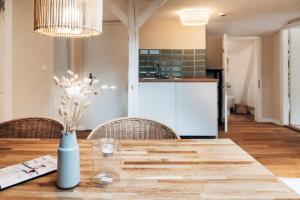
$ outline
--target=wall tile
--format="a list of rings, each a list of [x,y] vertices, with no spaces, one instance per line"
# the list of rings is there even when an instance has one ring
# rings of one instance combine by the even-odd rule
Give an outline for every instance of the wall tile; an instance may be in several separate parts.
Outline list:
[[[195,54],[202,54],[206,55],[206,49],[196,49],[195,52]]]
[[[193,49],[191,50],[183,50],[183,52],[185,55],[188,54],[194,55],[195,54],[195,50]]]
[[[155,63],[160,63],[162,75],[166,75],[178,77],[201,77],[205,76],[206,72],[206,49],[183,49],[185,50],[179,49],[140,49],[139,54],[140,52],[139,59],[139,67],[140,77],[155,77],[155,66],[154,68]]]

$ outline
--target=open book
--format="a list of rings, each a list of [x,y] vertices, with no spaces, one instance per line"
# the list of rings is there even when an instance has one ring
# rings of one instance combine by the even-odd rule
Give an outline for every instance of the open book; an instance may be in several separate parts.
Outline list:
[[[34,178],[47,174],[56,170],[57,168],[57,159],[49,155],[48,155],[41,157],[15,165],[0,169],[0,190]]]

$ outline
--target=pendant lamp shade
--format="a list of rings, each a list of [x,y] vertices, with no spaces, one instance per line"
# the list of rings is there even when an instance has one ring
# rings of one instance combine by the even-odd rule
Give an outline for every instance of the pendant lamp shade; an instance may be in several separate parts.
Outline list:
[[[34,19],[34,31],[41,34],[48,36],[61,37],[78,38],[82,38],[87,37],[98,35],[102,33],[102,24],[103,4],[103,0],[35,0]]]

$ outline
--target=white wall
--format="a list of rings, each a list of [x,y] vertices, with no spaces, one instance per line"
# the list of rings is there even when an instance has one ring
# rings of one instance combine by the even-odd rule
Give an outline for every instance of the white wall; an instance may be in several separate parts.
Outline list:
[[[145,49],[206,49],[206,30],[205,26],[196,27],[186,26],[182,26],[179,20],[177,22],[159,21],[154,21],[156,22],[150,21],[146,22],[140,29],[140,48]]]
[[[1,107],[2,111],[1,116],[1,121],[3,120],[7,120],[12,118],[12,21],[13,17],[12,10],[12,1],[6,1],[5,4],[5,10],[4,15],[1,21],[0,29],[1,35],[1,48],[0,52],[1,56],[1,63],[2,67],[3,77],[2,87],[3,91]]]
[[[43,116],[50,117],[52,112],[51,108],[52,98],[52,92],[53,58],[53,39],[36,34],[33,30],[33,16],[34,0],[13,0],[13,5],[12,9],[13,13],[12,30],[12,109],[12,117],[15,118],[33,116]]]
[[[114,118],[125,116],[127,115],[127,99],[128,65],[128,39],[127,28],[123,25],[118,23],[116,24],[105,24],[103,27],[103,32],[100,36],[87,39],[86,44],[86,74],[92,73],[100,80],[100,84],[116,85],[118,90],[107,91],[98,95],[93,101],[92,105],[87,112],[86,117],[86,124],[88,129],[94,128],[101,123]]]
[[[56,38],[55,40],[54,38],[53,63],[53,75],[54,75],[60,78],[63,76],[66,76],[66,73],[68,69],[68,58],[67,43],[67,39],[61,38]],[[54,85],[54,83],[52,83],[52,102],[51,106],[52,112],[52,117],[59,120],[61,119],[59,113],[58,114],[58,109],[60,102],[61,92],[59,88]]]
[[[232,87],[229,90],[229,95],[235,96],[235,103],[242,103],[254,108],[255,108],[256,99],[256,88],[257,72],[256,51],[254,44],[254,40],[237,40],[233,39],[228,41],[228,56],[229,60],[228,71],[228,80]]]
[[[4,22],[4,18],[2,17],[0,17],[0,121],[3,121],[4,117],[4,104],[3,100],[4,84],[4,73],[3,75],[4,69],[4,35],[4,26],[5,26]]]
[[[295,27],[294,29],[290,29],[290,94],[290,98],[291,124],[294,125],[300,125],[300,73],[300,28],[296,29]]]

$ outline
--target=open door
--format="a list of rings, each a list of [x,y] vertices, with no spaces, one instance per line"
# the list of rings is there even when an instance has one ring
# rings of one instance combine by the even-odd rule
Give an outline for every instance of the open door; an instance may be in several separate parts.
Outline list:
[[[224,131],[227,132],[228,130],[228,116],[227,101],[228,93],[227,95],[228,83],[228,75],[227,77],[228,69],[228,52],[227,47],[228,43],[228,39],[226,34],[224,34],[222,38],[222,57],[223,75],[223,84],[222,82],[223,90],[223,115],[224,127]]]

